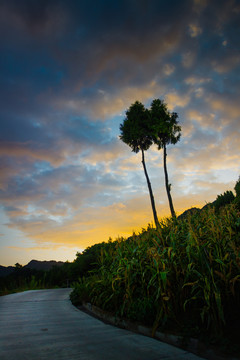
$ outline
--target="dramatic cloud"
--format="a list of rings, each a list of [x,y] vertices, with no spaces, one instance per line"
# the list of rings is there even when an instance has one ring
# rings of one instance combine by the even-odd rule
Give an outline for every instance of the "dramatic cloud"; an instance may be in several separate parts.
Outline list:
[[[125,116],[126,109],[137,99],[149,107],[154,98],[165,99],[170,110],[178,113],[182,131],[181,142],[168,148],[168,165],[174,203],[178,214],[192,206],[202,206],[233,186],[239,176],[240,130],[239,124],[240,28],[239,22],[240,6],[238,0],[204,0],[164,1],[128,0],[118,1],[34,0],[3,0],[0,4],[1,55],[0,122],[0,214],[2,226],[0,239],[1,253],[0,263],[7,265],[21,261],[25,263],[33,258],[73,259],[76,253],[89,245],[118,236],[129,236],[133,230],[137,231],[153,221],[149,196],[139,154],[135,154],[119,140],[119,126]],[[153,147],[146,154],[146,161],[153,188],[159,216],[169,216],[162,164],[162,152]]]

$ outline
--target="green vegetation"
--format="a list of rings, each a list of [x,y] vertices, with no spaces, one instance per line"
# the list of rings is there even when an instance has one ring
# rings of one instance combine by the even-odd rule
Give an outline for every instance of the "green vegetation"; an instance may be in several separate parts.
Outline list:
[[[190,211],[183,216],[176,218],[163,219],[156,229],[150,226],[139,234],[126,239],[121,238],[101,246],[97,267],[74,284],[74,290],[71,295],[71,299],[74,304],[78,305],[84,302],[89,302],[120,317],[141,323],[151,327],[153,335],[157,330],[170,332],[184,336],[197,337],[205,341],[229,347],[229,342],[234,353],[234,346],[238,346],[240,315],[239,311],[240,303],[240,212],[235,203],[238,196],[233,196],[231,203],[225,202],[221,207],[216,206],[216,201],[201,210]]]
[[[235,196],[234,202],[238,209],[240,210],[240,176],[239,178],[235,185],[234,189],[236,193],[236,198]]]
[[[218,215],[213,209],[208,209],[200,213],[180,220],[174,219],[167,219],[161,223],[158,229],[149,228],[145,231],[126,240],[119,238],[108,250],[102,247],[99,262],[99,267],[91,276],[80,281],[79,301],[87,299],[81,299],[83,287],[85,296],[94,304],[106,310],[113,311],[116,315],[143,322],[153,326],[154,331],[170,322],[179,325],[184,318],[189,319],[199,326],[217,333],[227,324],[230,311],[236,306],[236,310],[240,304],[239,288],[240,274],[240,213],[231,205],[222,209]]]
[[[46,271],[26,268],[21,265],[17,263],[15,265],[15,269],[10,275],[0,277],[0,295],[6,295],[10,293],[18,292],[22,291],[49,288],[62,286],[66,286],[67,281],[66,276],[67,265],[63,265],[62,267],[54,267],[53,269]]]
[[[216,211],[219,211],[220,208],[224,206],[233,202],[235,198],[233,192],[231,191],[227,191],[223,193],[225,194],[218,195],[216,199],[214,204]]]
[[[0,295],[6,295],[10,293],[18,292],[33,289],[39,289],[47,287],[45,283],[45,278],[42,271],[38,271],[36,270],[23,268],[18,262],[15,266],[15,270],[10,275],[0,278]]]

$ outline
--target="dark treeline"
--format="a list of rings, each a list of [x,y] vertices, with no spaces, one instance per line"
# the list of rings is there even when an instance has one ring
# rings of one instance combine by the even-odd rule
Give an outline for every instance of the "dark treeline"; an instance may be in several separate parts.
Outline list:
[[[32,289],[38,289],[58,287],[69,287],[80,278],[84,276],[88,276],[90,272],[99,266],[99,256],[102,248],[107,250],[111,245],[111,241],[100,243],[87,248],[81,253],[77,253],[74,262],[66,262],[59,266],[54,266],[49,270],[37,270],[32,268],[24,267],[19,264],[15,264],[14,271],[9,275],[0,277],[0,295],[5,295],[12,292],[21,291]]]

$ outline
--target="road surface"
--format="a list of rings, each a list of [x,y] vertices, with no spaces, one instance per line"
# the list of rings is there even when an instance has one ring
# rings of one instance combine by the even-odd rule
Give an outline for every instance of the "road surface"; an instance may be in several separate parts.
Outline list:
[[[33,290],[0,297],[0,360],[109,360],[174,360],[178,359],[187,360],[196,360],[201,358],[188,352],[150,338],[108,325],[93,317],[75,308],[69,300],[70,289],[54,289],[50,290]]]

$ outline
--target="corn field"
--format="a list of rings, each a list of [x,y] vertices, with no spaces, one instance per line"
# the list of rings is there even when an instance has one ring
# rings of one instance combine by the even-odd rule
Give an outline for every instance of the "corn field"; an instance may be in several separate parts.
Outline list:
[[[223,334],[230,325],[230,321],[240,322],[239,310],[240,306],[240,212],[232,205],[224,207],[218,214],[212,207],[182,219],[165,219],[160,222],[160,226],[157,230],[150,226],[140,234],[135,234],[129,239],[120,238],[113,242],[113,246],[106,249],[102,248],[99,257],[99,268],[88,277],[80,279],[75,285],[74,297],[78,302],[87,301],[118,316],[139,322],[152,327],[153,335],[157,329],[180,328],[184,324],[191,327],[196,333],[203,330],[212,334]]]

